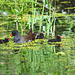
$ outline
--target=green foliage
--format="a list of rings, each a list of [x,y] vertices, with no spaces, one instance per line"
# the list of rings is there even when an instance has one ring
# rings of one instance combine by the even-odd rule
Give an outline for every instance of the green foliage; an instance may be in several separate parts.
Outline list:
[[[61,5],[55,5],[60,2],[59,1],[59,0],[23,0],[0,0],[0,38],[10,37],[9,36],[10,33],[11,35],[11,31],[15,29],[22,33],[24,33],[20,35],[26,34],[28,31],[28,29],[32,28],[33,32],[38,32],[43,31],[43,26],[45,26],[45,37],[49,38],[48,37],[51,32],[51,35],[55,35],[55,30],[56,32],[56,34],[61,34],[61,32],[64,37],[61,42],[52,43],[48,44],[48,39],[40,39],[42,40],[37,39],[34,41],[21,44],[15,43],[13,41],[11,37],[11,39],[8,43],[4,44],[0,44],[0,74],[13,75],[15,74],[20,75],[56,75],[67,75],[65,74],[71,75],[75,73],[74,64],[75,66],[75,38],[75,33],[71,32],[71,28],[73,28],[75,24],[74,25],[73,16],[75,15],[74,13],[70,14],[66,14],[60,13],[58,12],[60,11],[62,6]],[[67,1],[62,2],[60,1],[62,3],[66,5]],[[67,7],[63,9],[69,10],[69,8]],[[70,7],[70,9],[74,9],[74,7]],[[69,0],[68,3],[71,3]],[[56,10],[59,9],[58,11]],[[64,29],[64,32],[61,31],[63,31]],[[49,39],[51,38],[50,36]],[[62,44],[63,46],[60,45]],[[16,52],[14,51],[17,50]]]
[[[5,12],[6,13],[8,14],[7,17],[4,18],[8,20],[10,19],[9,23],[10,21],[11,23],[10,22],[8,27],[9,29],[11,25],[12,27],[12,28],[23,31],[26,29],[32,28],[32,30],[36,30],[34,28],[38,27],[39,25],[39,32],[42,31],[43,27],[43,23],[44,25],[43,20],[47,19],[46,20],[48,20],[49,17],[49,19],[50,20],[53,20],[51,21],[53,22],[50,21],[48,22],[50,23],[47,23],[46,27],[47,25],[47,30],[45,31],[48,37],[49,35],[49,31],[53,32],[52,31],[52,23],[53,23],[54,19],[55,18],[50,18],[52,17],[51,14],[52,12],[53,14],[53,10],[51,13],[52,4],[52,1],[50,4],[50,6],[49,6],[48,1],[46,1],[44,0],[44,3],[40,3],[36,0],[37,1],[31,0],[33,1],[29,0],[20,0],[22,1],[18,0],[20,1],[16,0],[14,1],[15,0],[10,1],[5,1],[7,2],[3,1],[0,1],[1,2],[2,2],[0,6],[1,8],[1,13]],[[45,9],[45,5],[46,3],[50,8],[48,12],[49,12],[49,16],[48,15],[47,13],[47,15],[43,15],[46,14]],[[4,23],[1,23],[1,25],[6,24],[8,25],[8,22]],[[36,23],[37,23],[39,24],[35,26]],[[39,5],[40,8],[38,8]],[[14,22],[15,24],[15,26],[14,26]],[[15,27],[16,27],[17,28],[13,28]],[[12,16],[12,20],[11,18]]]
[[[42,39],[40,40],[38,39],[34,41],[26,43],[21,44],[15,43],[14,43],[11,41],[6,44],[0,44],[0,51],[1,49],[0,53],[1,57],[0,58],[1,58],[0,65],[2,64],[5,66],[2,66],[4,71],[4,73],[5,75],[7,71],[6,72],[4,67],[7,67],[5,63],[7,63],[9,67],[8,70],[9,70],[8,73],[11,74],[29,74],[33,73],[42,75],[40,74],[42,73],[46,74],[50,73],[55,75],[57,74],[66,73],[64,72],[73,73],[74,71],[74,69],[72,69],[74,64],[74,58],[75,50],[74,52],[75,47],[73,45],[75,41],[74,39],[71,39],[71,37],[66,37],[68,38],[67,41],[65,37],[64,38],[61,42],[53,43],[49,45],[47,42],[47,39]],[[58,47],[57,44],[61,44],[62,42],[63,46],[62,47]],[[55,49],[57,53],[54,53],[54,46],[55,48]],[[13,51],[18,50],[20,51],[15,52]],[[11,64],[11,65],[9,64],[10,62]],[[3,72],[3,71],[1,72],[2,74]],[[16,53],[18,54],[15,54]]]

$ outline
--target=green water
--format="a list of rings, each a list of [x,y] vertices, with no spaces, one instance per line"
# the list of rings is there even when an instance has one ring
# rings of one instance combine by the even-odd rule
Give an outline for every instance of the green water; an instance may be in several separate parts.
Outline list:
[[[48,7],[50,8],[54,7],[54,3],[51,3],[47,1],[45,1],[45,4],[38,1],[34,2],[34,0],[30,1],[26,0],[25,1],[23,0],[19,1],[15,0],[10,1],[6,0],[7,1],[3,0],[4,1],[0,1],[0,8],[1,6],[0,13],[0,39],[9,38],[10,38],[10,41],[8,43],[4,44],[0,44],[0,74],[7,75],[44,75],[74,75],[75,73],[75,32],[72,30],[70,29],[74,29],[75,24],[75,17],[74,19],[75,13],[73,12],[74,8],[74,7],[64,6],[68,3],[71,3],[71,1],[66,2],[61,0],[60,2],[57,1],[56,7],[55,11],[54,11],[50,9],[44,8],[44,5],[50,3],[52,5]],[[26,43],[20,44],[14,43],[13,40],[14,37],[11,38],[9,37],[12,32],[12,30],[17,29],[20,33],[21,37],[22,35],[26,35],[29,31],[29,28],[32,28],[33,30],[33,32],[38,32],[39,34],[39,31],[43,31],[43,26],[45,26],[45,38],[40,40],[39,39],[35,39],[34,41]],[[63,36],[63,37],[61,40],[61,42],[53,43],[48,44],[47,40],[53,38],[50,36],[55,34],[55,35],[59,34]],[[59,12],[63,10],[64,8],[64,12],[62,13]],[[68,13],[64,14],[65,10]],[[5,11],[6,15],[2,13],[4,13]],[[35,7],[34,5],[35,3]],[[49,22],[48,20],[49,18]],[[58,4],[59,3],[61,4]],[[73,6],[73,3],[72,4]]]

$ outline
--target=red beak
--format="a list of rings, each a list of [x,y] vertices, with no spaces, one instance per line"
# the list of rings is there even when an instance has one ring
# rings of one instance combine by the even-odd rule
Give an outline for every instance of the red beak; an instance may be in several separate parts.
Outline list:
[[[58,34],[58,37],[59,35],[61,39],[63,37]]]
[[[44,31],[43,34],[45,34]]]
[[[8,40],[10,40],[9,38]]]
[[[10,37],[12,37],[12,34],[10,34]]]
[[[62,36],[59,37],[62,38]]]

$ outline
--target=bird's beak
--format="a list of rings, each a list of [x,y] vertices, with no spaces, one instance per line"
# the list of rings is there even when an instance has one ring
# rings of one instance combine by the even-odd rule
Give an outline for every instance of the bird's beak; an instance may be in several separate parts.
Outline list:
[[[44,31],[43,34],[45,34]]]
[[[63,37],[58,34],[58,37],[59,35],[61,39]]]
[[[10,40],[9,38],[8,40]]]
[[[62,38],[62,36],[59,37]]]
[[[12,34],[10,34],[10,37],[12,37]]]

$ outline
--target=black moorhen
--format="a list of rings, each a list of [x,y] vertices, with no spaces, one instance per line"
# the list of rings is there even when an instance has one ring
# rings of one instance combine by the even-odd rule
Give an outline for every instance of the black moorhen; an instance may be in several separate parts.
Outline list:
[[[8,38],[3,39],[5,40],[0,40],[0,44],[9,42],[10,39]]]
[[[40,35],[37,36],[36,39],[43,39],[44,38],[44,34],[46,33],[42,32],[41,31]]]
[[[58,35],[57,34],[56,39],[51,39],[47,41],[49,42],[61,42],[61,40],[62,36]]]
[[[21,37],[20,34],[17,30],[13,30],[11,36],[10,34],[11,37],[14,36],[14,42],[19,43],[31,42],[31,41],[35,39],[36,35],[36,33],[32,33],[32,29],[30,29],[29,33],[26,35]]]

